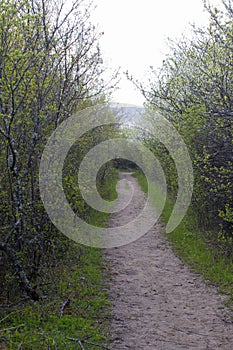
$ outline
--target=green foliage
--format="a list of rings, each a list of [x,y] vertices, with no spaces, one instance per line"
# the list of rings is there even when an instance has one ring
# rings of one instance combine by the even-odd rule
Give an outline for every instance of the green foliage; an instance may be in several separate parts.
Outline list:
[[[71,3],[52,0],[25,0],[21,1],[9,0],[0,0],[0,190],[1,201],[0,206],[0,282],[1,286],[0,297],[1,302],[0,347],[31,349],[77,349],[77,341],[68,340],[68,337],[85,337],[90,335],[90,340],[97,344],[103,337],[98,321],[106,304],[105,296],[100,289],[101,279],[100,252],[79,247],[74,248],[73,244],[53,226],[43,206],[40,196],[38,172],[41,156],[47,140],[55,129],[73,113],[98,103],[104,103],[112,87],[105,85],[102,75],[104,67],[98,42],[100,35],[90,23],[91,2],[75,0]],[[103,140],[102,129],[84,136],[75,152],[75,157],[68,156],[75,170],[70,174],[71,163],[64,172],[64,185],[68,199],[81,216],[86,217],[94,224],[104,225],[109,217],[97,212],[92,213],[81,198],[75,177],[77,167],[89,148]],[[110,178],[112,173],[111,167],[108,163],[101,171],[97,180],[100,193],[107,199],[111,200],[115,177]],[[63,316],[59,316],[59,308],[64,299],[69,297],[71,301]],[[114,132],[112,127],[104,131],[105,138]],[[85,348],[95,348],[86,343]]]
[[[40,285],[36,286],[44,297],[37,302],[27,301],[8,308],[0,308],[0,347],[8,349],[18,349],[20,345],[24,349],[77,349],[77,345],[78,339],[82,340],[85,345],[85,349],[99,349],[101,345],[105,345],[108,340],[106,336],[109,325],[109,303],[107,300],[107,294],[104,288],[105,266],[102,259],[101,250],[82,246],[74,243],[67,240],[65,252],[61,250],[65,243],[56,251],[53,261],[54,267],[41,266],[40,274],[44,278],[39,280]],[[112,200],[116,198],[117,171],[108,166],[108,171],[100,191],[106,200]],[[99,212],[95,212],[90,218],[90,223],[94,225],[105,225],[109,218],[109,214]],[[61,307],[68,298],[69,302],[65,308],[61,316]]]
[[[73,145],[68,154],[63,169],[63,185],[66,196],[72,208],[79,216],[88,222],[92,222],[94,217],[95,217],[101,227],[108,217],[108,215],[104,213],[100,213],[88,205],[83,198],[79,188],[78,176],[80,164],[87,153],[98,144],[106,140],[110,137],[115,137],[118,132],[114,127],[108,126],[102,127],[102,126],[85,134]],[[113,162],[111,161],[106,163],[99,169],[96,180],[96,187],[101,197],[110,202],[117,197],[115,186],[117,173],[113,167]],[[87,179],[85,185],[85,190],[91,193],[93,184],[92,186]],[[90,169],[96,169],[95,159],[92,159],[88,165]],[[101,216],[101,220],[97,219]]]
[[[50,280],[51,286],[47,286],[45,298],[37,302],[26,302],[11,308],[11,312],[1,311],[0,330],[1,334],[0,341],[0,347],[8,349],[18,349],[19,345],[24,349],[77,349],[77,343],[68,338],[76,338],[85,339],[97,345],[104,344],[106,340],[104,328],[108,317],[108,303],[106,300],[107,294],[102,290],[103,282],[103,264],[101,258],[101,252],[95,249],[80,247],[71,244],[66,260],[62,264],[53,270],[53,277],[50,275]],[[70,302],[64,309],[63,315],[60,315],[61,306],[68,297]],[[99,347],[92,345],[85,345],[85,349],[96,349]]]
[[[142,171],[138,170],[133,170],[133,176],[136,177],[142,189],[145,193],[148,193],[148,184],[145,176]]]
[[[171,52],[159,71],[151,71],[151,76],[148,87],[143,86],[141,89],[148,101],[147,105],[148,111],[158,111],[174,125],[186,143],[193,163],[195,182],[192,202],[192,206],[197,215],[200,227],[213,232],[213,240],[220,239],[217,232],[221,232],[223,237],[231,239],[232,235],[233,182],[232,154],[233,150],[232,135],[233,130],[232,115],[233,78],[232,55],[233,50],[232,33],[232,7],[223,1],[224,9],[215,9],[210,6],[205,6],[210,16],[210,21],[207,28],[195,28],[191,40],[183,39],[176,43],[172,43]],[[148,138],[144,141],[159,158],[166,174],[169,193],[175,198],[177,191],[177,176],[171,158],[159,143]],[[150,122],[153,126],[153,118]]]
[[[77,0],[70,4],[47,0],[38,0],[11,1],[0,0],[0,150],[0,193],[1,197],[0,210],[0,223],[1,227],[0,248],[3,266],[0,277],[3,287],[2,294],[11,298],[24,293],[32,296],[34,292],[32,285],[37,283],[39,266],[53,264],[53,251],[63,251],[62,246],[66,247],[65,239],[57,231],[50,221],[44,209],[40,196],[38,170],[41,156],[47,140],[59,124],[75,112],[97,103],[105,101],[108,90],[102,78],[103,62],[98,45],[99,35],[89,21],[91,5],[86,1],[87,9],[83,9],[83,3]],[[87,148],[84,142],[76,152],[80,160]],[[79,211],[86,214],[87,209],[80,198],[77,203]],[[67,186],[75,186],[74,178],[67,179]],[[101,140],[100,132],[95,135],[96,141]]]

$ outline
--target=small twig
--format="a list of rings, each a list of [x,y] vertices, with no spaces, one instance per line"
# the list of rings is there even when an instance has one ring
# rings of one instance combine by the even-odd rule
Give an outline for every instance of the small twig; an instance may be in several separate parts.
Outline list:
[[[27,296],[14,303],[10,304],[0,304],[0,307],[3,308],[10,308],[16,306],[21,303],[25,301],[30,300],[30,298],[31,297]]]
[[[0,324],[1,323],[4,321],[13,314],[14,314],[21,311],[22,310],[16,310],[18,311],[14,311],[8,314],[3,318],[0,320]]]
[[[2,332],[16,329],[20,327],[24,326],[24,324],[23,324],[16,326],[2,329],[0,329],[0,332]]]
[[[67,339],[73,341],[78,342],[82,349],[82,350],[84,349],[85,350],[82,344],[82,342],[86,342],[84,343],[95,346],[101,348],[105,350],[110,350],[109,348],[102,345],[96,344],[92,342],[85,340],[85,338],[81,340],[80,338],[69,338]]]
[[[80,339],[81,338],[69,338],[67,339],[73,341],[78,342],[78,343],[80,346],[82,350],[86,350],[85,349]]]
[[[86,350],[85,349],[80,339],[78,342],[82,350]]]
[[[109,350],[111,349],[104,346],[93,343],[85,340],[82,341],[86,343],[87,343],[87,344],[96,346],[97,347],[101,348],[105,350]]]
[[[70,304],[70,300],[68,297],[62,304],[60,308],[60,316],[63,316],[65,308]]]

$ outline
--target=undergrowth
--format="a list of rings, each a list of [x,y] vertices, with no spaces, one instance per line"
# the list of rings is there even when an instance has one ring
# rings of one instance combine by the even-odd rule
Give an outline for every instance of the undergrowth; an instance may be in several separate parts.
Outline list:
[[[26,297],[11,304],[0,304],[0,349],[44,350],[55,349],[61,350],[87,349],[107,349],[106,345],[108,341],[106,334],[109,320],[109,309],[108,296],[104,286],[105,267],[103,262],[100,249],[82,246],[71,241],[67,243],[68,250],[66,255],[59,259],[54,258],[54,267],[41,270],[41,282],[38,288],[43,296],[39,301],[33,301]],[[117,171],[114,171],[101,190],[105,199],[112,200],[116,198],[115,188],[117,180]],[[103,213],[94,212],[90,219],[91,225],[102,226],[108,221],[109,216]]]

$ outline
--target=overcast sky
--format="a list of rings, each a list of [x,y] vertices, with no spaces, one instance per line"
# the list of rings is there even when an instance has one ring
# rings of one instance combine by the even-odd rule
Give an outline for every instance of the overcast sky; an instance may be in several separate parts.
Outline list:
[[[100,0],[96,0],[97,8],[94,14],[94,22],[99,24],[99,29],[105,33],[101,41],[101,48],[106,61],[111,68],[121,67],[121,72],[127,71],[131,74],[140,79],[145,79],[149,66],[158,67],[161,63],[167,51],[166,40],[167,37],[178,38],[189,28],[189,24],[194,22],[202,26],[207,23],[208,16],[204,9],[202,0]],[[114,101],[119,102],[142,105],[144,100],[140,93],[135,90],[134,86],[123,77],[119,87],[121,88],[114,95]]]

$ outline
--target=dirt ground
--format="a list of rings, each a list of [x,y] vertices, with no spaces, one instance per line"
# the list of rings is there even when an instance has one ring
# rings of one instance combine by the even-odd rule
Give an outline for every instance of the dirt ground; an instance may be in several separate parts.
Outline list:
[[[224,349],[229,350],[233,349],[233,326],[230,313],[224,306],[225,296],[218,294],[215,287],[205,285],[201,277],[194,273],[175,256],[171,249],[169,244],[161,233],[161,224],[156,224],[146,235],[134,242],[122,247],[104,250],[104,257],[110,265],[110,277],[108,282],[109,290],[109,297],[112,307],[111,349],[121,350],[125,349],[140,350],[165,349],[163,350],[195,349],[202,350],[206,349],[217,350]],[[109,223],[110,227],[118,226],[128,222],[139,213],[145,201],[145,197],[136,180],[130,173],[120,173],[120,179],[127,178],[134,185],[134,198],[130,205],[124,210],[112,216]],[[117,191],[124,191],[126,187],[122,185]]]

